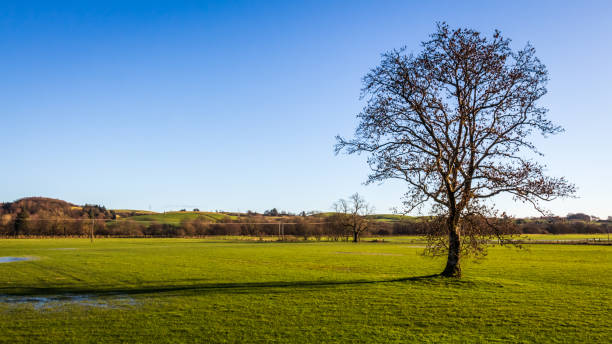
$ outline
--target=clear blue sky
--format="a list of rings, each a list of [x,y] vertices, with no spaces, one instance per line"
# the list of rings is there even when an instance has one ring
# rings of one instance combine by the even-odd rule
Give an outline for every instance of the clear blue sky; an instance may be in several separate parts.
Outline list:
[[[435,28],[435,21],[446,21],[452,26],[466,26],[488,33],[497,28],[519,48],[530,40],[550,72],[549,94],[542,100],[550,109],[550,118],[566,128],[566,133],[539,142],[551,175],[564,175],[578,186],[579,199],[553,202],[547,207],[555,213],[584,212],[600,216],[612,215],[612,86],[612,4],[608,1],[528,1],[445,2],[403,1],[240,2],[110,1],[71,3],[3,1],[0,7],[0,107],[3,164],[0,170],[0,202],[28,196],[47,196],[79,203],[101,203],[108,207],[162,210],[197,207],[208,210],[262,210],[276,207],[292,211],[329,209],[335,200],[358,191],[382,213],[400,205],[405,186],[399,182],[363,186],[368,172],[364,157],[333,155],[334,134],[351,135],[357,123],[355,116],[364,104],[359,99],[362,76],[379,62],[381,53],[405,45],[414,52]],[[498,208],[519,216],[536,215],[531,209],[500,197]]]

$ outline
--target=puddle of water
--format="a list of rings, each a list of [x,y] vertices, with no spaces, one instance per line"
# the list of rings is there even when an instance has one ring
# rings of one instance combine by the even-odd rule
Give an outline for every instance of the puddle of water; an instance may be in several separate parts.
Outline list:
[[[110,297],[101,297],[97,295],[67,295],[39,296],[20,296],[0,295],[0,303],[4,303],[12,305],[31,305],[38,310],[59,308],[63,306],[72,305],[77,305],[86,307],[107,308],[120,308],[124,306],[133,306],[137,304],[135,300],[127,296],[121,295],[117,295]]]
[[[0,263],[8,263],[13,262],[24,261],[33,260],[33,258],[31,257],[19,257],[3,256],[5,257],[0,257]]]

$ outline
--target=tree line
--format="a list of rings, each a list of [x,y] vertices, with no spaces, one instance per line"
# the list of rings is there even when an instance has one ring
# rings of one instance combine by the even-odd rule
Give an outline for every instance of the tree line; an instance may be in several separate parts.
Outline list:
[[[232,218],[228,216],[215,222],[204,216],[193,219],[185,219],[178,223],[164,223],[153,221],[138,221],[122,218],[114,211],[99,205],[89,205],[79,206],[60,200],[44,198],[28,198],[0,204],[0,237],[88,237],[92,230],[97,237],[179,237],[234,236],[262,237],[280,236],[286,239],[349,241],[359,241],[362,236],[423,235],[430,233],[436,228],[435,217],[406,218],[395,221],[381,221],[374,216],[372,207],[364,201],[360,195],[354,194],[346,200],[342,199],[334,204],[335,212],[324,214],[293,214],[274,217],[270,215],[274,211],[267,211],[263,214],[252,212]],[[544,217],[536,219],[517,219],[512,222],[516,234],[535,234],[606,233],[612,229],[612,221],[587,221],[586,217],[579,214],[570,214],[566,217]]]
[[[88,237],[93,225],[96,237],[193,237],[216,236],[235,236],[262,237],[280,236],[294,240],[310,240],[355,241],[355,232],[336,214],[320,217],[305,218],[298,216],[281,218],[283,222],[269,222],[262,216],[244,216],[239,220],[224,219],[218,222],[212,222],[204,218],[186,219],[177,224],[126,220],[72,218],[41,219],[27,215],[23,216],[27,212],[20,212],[15,218],[0,223],[0,237]],[[591,223],[582,221],[552,220],[533,221],[525,222],[518,220],[515,224],[516,234],[535,234],[606,233],[612,230],[612,223]],[[426,218],[418,220],[403,220],[392,222],[375,221],[365,217],[359,219],[359,238],[377,236],[409,235],[414,236],[424,235],[432,231],[435,222]]]

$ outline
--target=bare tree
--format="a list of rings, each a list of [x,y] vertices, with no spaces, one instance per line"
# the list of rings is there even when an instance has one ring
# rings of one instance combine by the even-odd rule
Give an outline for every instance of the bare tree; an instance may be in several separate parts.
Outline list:
[[[243,224],[240,224],[240,234],[253,237],[257,236],[261,238],[262,234],[257,225],[258,221],[257,217],[253,216],[246,216],[243,220]]]
[[[535,55],[535,49],[529,44],[519,51],[510,50],[510,42],[496,30],[490,39],[471,29],[451,29],[443,22],[428,41],[422,43],[423,50],[417,55],[405,54],[405,48],[383,54],[381,63],[363,78],[362,98],[367,98],[367,104],[358,116],[360,123],[352,140],[337,137],[336,152],[369,153],[368,163],[372,171],[368,183],[394,178],[403,180],[409,184],[404,203],[408,212],[429,205],[436,219],[429,233],[429,253],[445,252],[449,256],[442,275],[460,277],[460,256],[472,253],[483,253],[487,237],[497,237],[502,244],[509,222],[505,215],[498,216],[488,200],[501,193],[511,194],[515,200],[529,203],[542,212],[541,202],[573,195],[575,187],[563,178],[552,178],[544,174],[545,167],[526,155],[541,155],[529,138],[535,131],[545,136],[563,131],[546,118],[547,109],[536,104],[546,92],[547,70]]]
[[[356,194],[351,195],[348,200],[342,199],[338,200],[334,205],[336,213],[334,216],[334,220],[338,226],[342,228],[353,237],[353,242],[358,242],[361,234],[369,229],[369,222],[366,216],[372,214],[373,209],[357,192]]]

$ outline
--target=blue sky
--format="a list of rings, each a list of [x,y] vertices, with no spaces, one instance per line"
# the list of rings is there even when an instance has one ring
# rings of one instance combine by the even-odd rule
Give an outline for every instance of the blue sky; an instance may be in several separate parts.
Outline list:
[[[382,213],[400,205],[405,186],[399,182],[364,186],[368,171],[364,157],[332,154],[335,134],[350,136],[357,123],[355,116],[364,104],[359,99],[362,76],[379,62],[382,52],[404,46],[415,53],[440,20],[489,33],[497,27],[518,48],[531,41],[550,73],[549,93],[541,102],[550,108],[549,117],[566,128],[566,133],[538,142],[551,175],[564,175],[578,186],[578,199],[551,202],[547,207],[559,216],[578,211],[601,216],[612,216],[612,139],[612,101],[610,81],[612,77],[612,6],[610,2],[542,1],[421,2],[340,1],[302,2],[150,2],[1,2],[0,9],[0,110],[3,166],[0,170],[0,202],[28,196],[47,196],[79,203],[101,203],[108,207],[165,210],[196,207],[208,210],[263,210],[276,207],[292,211],[329,209],[334,201],[358,191]],[[519,216],[537,215],[530,208],[503,197],[495,201],[500,209]]]

